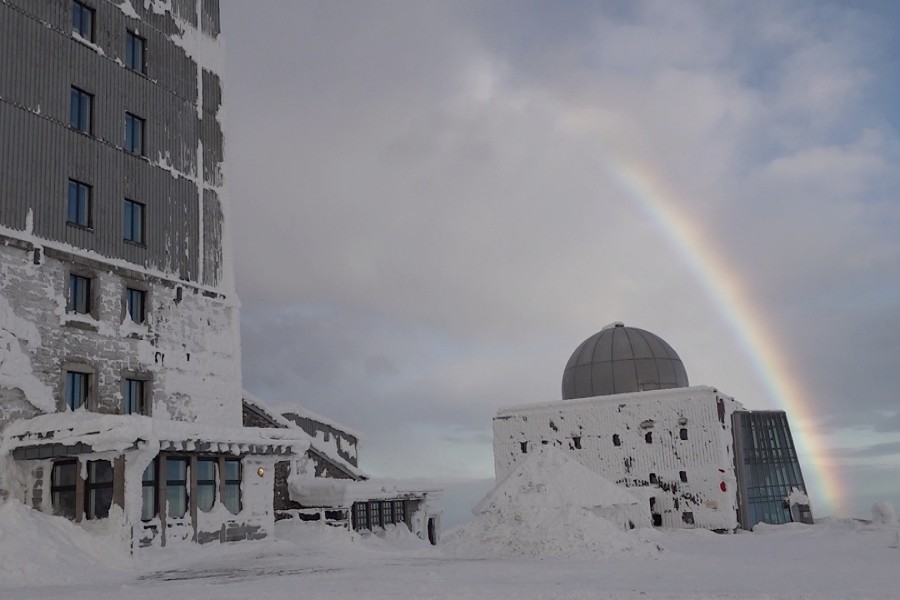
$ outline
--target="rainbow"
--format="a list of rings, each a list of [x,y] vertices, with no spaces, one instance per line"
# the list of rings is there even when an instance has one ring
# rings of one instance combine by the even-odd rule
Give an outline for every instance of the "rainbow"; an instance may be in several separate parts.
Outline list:
[[[646,169],[634,163],[618,160],[609,165],[609,173],[642,207],[671,242],[712,301],[753,366],[755,373],[779,407],[787,412],[794,426],[794,438],[799,454],[811,460],[813,477],[805,479],[816,511],[846,512],[839,475],[815,426],[812,401],[804,395],[803,387],[790,370],[775,338],[767,328],[765,319],[752,305],[735,272],[705,238],[699,228],[678,209],[680,204],[668,191],[665,185]]]

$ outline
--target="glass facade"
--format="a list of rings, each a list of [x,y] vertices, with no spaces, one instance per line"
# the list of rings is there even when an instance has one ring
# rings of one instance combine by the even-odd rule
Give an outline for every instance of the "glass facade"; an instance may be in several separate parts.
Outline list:
[[[739,519],[743,529],[750,529],[759,522],[778,524],[794,521],[787,499],[794,488],[806,493],[806,489],[786,415],[783,411],[750,411],[733,413],[735,448],[735,458],[738,482],[739,506]]]

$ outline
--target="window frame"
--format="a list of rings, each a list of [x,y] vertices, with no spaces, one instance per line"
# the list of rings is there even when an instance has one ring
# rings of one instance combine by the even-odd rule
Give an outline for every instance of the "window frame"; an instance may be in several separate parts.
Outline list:
[[[147,300],[148,294],[147,290],[126,285],[125,292],[125,314],[134,324],[144,324],[147,317]],[[140,300],[136,304],[135,301],[136,298]]]
[[[147,377],[127,375],[123,377],[122,388],[122,413],[149,416],[149,381]],[[136,405],[131,396],[134,390],[138,391],[139,397]]]
[[[68,278],[67,295],[66,312],[70,314],[75,314],[92,315],[93,304],[93,278],[80,273],[70,272]]]
[[[190,458],[186,456],[167,456],[165,462],[166,492],[166,519],[183,519],[186,515],[190,515],[190,498],[189,494],[190,478],[189,468],[190,466]],[[182,492],[179,497],[183,500],[184,511],[179,515],[172,514],[172,501],[173,489],[182,488]],[[184,463],[184,469],[183,477],[179,479],[171,477],[170,464],[175,463]]]
[[[66,221],[67,225],[79,227],[87,229],[92,229],[92,203],[93,189],[91,185],[81,181],[69,178],[67,185],[67,191],[66,204],[67,208],[66,217]]]
[[[221,502],[229,512],[236,515],[240,513],[243,507],[241,490],[243,474],[243,466],[240,458],[232,458],[223,458],[220,465],[222,486],[221,491]],[[237,464],[237,478],[231,477],[228,466],[232,464]],[[236,511],[232,505],[233,501],[229,491],[236,488]]]
[[[72,0],[72,34],[76,33],[82,38],[90,42],[94,42],[94,26],[96,19],[96,12],[94,8],[78,0]],[[86,35],[84,29],[87,29]],[[85,20],[87,24],[85,28]]]
[[[141,520],[143,522],[151,521],[159,515],[159,458],[155,457],[149,465],[145,469],[142,475],[142,497]],[[152,514],[147,512],[147,502],[148,497],[146,491],[149,487],[151,491],[149,498],[152,498]],[[148,479],[148,472],[153,477]]]
[[[51,511],[53,515],[68,518],[72,520],[76,520],[78,515],[78,480],[80,476],[77,459],[66,459],[54,461],[51,470],[50,481]],[[71,484],[67,484],[61,485],[57,483],[57,479],[58,467],[60,470],[64,467],[72,467],[74,476]],[[61,494],[71,495],[71,514],[58,509],[59,504],[56,497]]]
[[[130,29],[126,29],[125,54],[125,66],[130,70],[142,74],[146,74],[146,39]],[[135,60],[135,48],[139,48],[139,60]]]
[[[198,511],[205,512],[210,512],[215,508],[218,497],[217,489],[218,487],[219,459],[215,457],[210,457],[202,456],[196,458],[195,479],[194,483],[195,489],[194,497],[196,505]],[[212,496],[207,509],[200,505],[200,493],[201,487],[212,489]],[[213,465],[212,479],[201,479],[201,463]]]
[[[124,198],[123,207],[123,240],[128,243],[143,246],[145,245],[145,235],[146,205],[128,198]]]
[[[70,411],[74,411],[80,408],[90,410],[91,387],[92,383],[91,378],[92,373],[84,371],[70,369],[66,369],[65,373],[64,394],[63,403]],[[76,395],[76,384],[79,389],[77,395],[80,402],[75,406]]]
[[[94,95],[87,91],[72,84],[70,88],[70,119],[69,123],[70,129],[92,136],[93,116],[93,105]]]
[[[84,483],[84,518],[88,520],[92,520],[108,518],[110,509],[114,503],[114,492],[115,470],[114,464],[110,461],[106,460],[92,460],[87,462],[86,467],[87,476]],[[97,474],[94,469],[99,463],[107,463],[109,470],[109,481],[96,481]],[[97,506],[97,491],[108,491],[109,504],[104,507]]]
[[[138,156],[145,156],[144,134],[146,129],[146,120],[130,111],[125,111],[125,130],[123,144],[123,149],[130,154]],[[137,137],[134,135],[137,131]]]

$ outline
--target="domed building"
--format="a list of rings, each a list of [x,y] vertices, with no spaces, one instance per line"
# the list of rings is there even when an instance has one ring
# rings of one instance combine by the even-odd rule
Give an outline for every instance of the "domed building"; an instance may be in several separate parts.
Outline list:
[[[493,420],[495,472],[500,483],[533,453],[545,445],[559,448],[601,476],[645,499],[648,525],[673,528],[703,528],[720,531],[750,528],[757,523],[811,522],[806,490],[784,411],[747,411],[738,401],[708,385],[691,386],[682,359],[670,344],[654,333],[616,321],[590,336],[574,349],[563,371],[561,400],[500,409]]]

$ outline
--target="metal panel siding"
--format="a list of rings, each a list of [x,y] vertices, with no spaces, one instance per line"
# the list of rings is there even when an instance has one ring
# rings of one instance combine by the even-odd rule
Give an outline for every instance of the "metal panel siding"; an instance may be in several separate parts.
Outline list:
[[[201,28],[203,32],[216,38],[220,33],[220,4],[219,0],[202,0],[201,9]]]
[[[0,225],[24,230],[29,207],[34,213],[34,232],[38,236],[192,279],[198,278],[201,200],[195,178],[203,176],[197,161],[201,129],[198,114],[198,66],[168,38],[182,34],[171,13],[157,15],[135,2],[133,6],[146,22],[127,17],[113,2],[86,2],[95,8],[94,42],[103,49],[103,54],[71,37],[71,0],[5,0],[0,3],[0,53],[13,59],[0,62],[0,124],[4,138],[0,169]],[[92,186],[92,228],[87,229],[66,225],[67,182],[71,177]],[[94,95],[91,137],[69,129],[69,90],[74,84]],[[127,197],[146,205],[145,247],[123,242],[123,199]],[[132,29],[146,39],[147,77],[122,66],[126,29]],[[132,156],[122,151],[126,110],[145,119],[144,146],[146,158]],[[218,183],[222,143],[219,125],[211,118],[204,135],[209,139],[205,172],[213,172]],[[221,243],[221,209],[213,192],[205,205],[211,216],[204,227],[211,243]],[[177,0],[172,7],[178,18],[196,25],[198,20],[196,0]],[[208,74],[210,97],[203,103],[218,110],[221,94],[217,76]],[[221,247],[207,252],[214,265],[220,262]],[[167,169],[173,168],[189,177],[174,176]],[[217,267],[209,272],[218,281]]]
[[[208,285],[215,286],[221,282],[222,261],[222,245],[223,215],[220,202],[215,191],[205,188],[203,195],[203,283]]]
[[[223,136],[221,128],[217,120],[207,116],[201,123],[201,140],[203,144],[203,179],[205,183],[215,186],[222,186]]]

